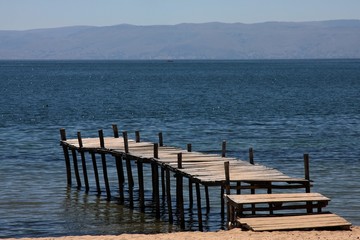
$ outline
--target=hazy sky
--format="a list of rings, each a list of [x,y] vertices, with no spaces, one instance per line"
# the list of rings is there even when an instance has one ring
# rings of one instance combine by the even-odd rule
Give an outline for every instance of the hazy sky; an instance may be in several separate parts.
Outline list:
[[[81,25],[106,26],[125,23],[139,25],[145,25],[164,24],[169,25],[181,23],[199,23],[215,21],[229,23],[239,22],[244,23],[253,23],[269,21],[311,21],[337,19],[360,19],[360,0],[0,0],[0,30],[16,30]]]

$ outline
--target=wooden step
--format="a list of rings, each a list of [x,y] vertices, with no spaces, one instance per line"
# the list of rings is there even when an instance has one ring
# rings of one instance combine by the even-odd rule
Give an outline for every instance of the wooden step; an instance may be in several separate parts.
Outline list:
[[[347,221],[343,218],[335,214],[329,213],[320,213],[316,214],[308,214],[289,216],[285,215],[281,216],[257,217],[246,217],[237,219],[238,223],[241,227],[249,230],[258,231],[290,230],[308,229],[329,228],[333,228],[350,229],[351,223]]]

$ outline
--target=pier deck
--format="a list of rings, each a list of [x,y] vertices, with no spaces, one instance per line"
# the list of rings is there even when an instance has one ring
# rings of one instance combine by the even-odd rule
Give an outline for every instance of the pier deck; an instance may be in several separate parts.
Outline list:
[[[178,219],[183,229],[185,225],[183,186],[183,179],[188,177],[189,198],[191,207],[193,202],[192,187],[195,183],[199,230],[203,229],[201,205],[200,185],[204,186],[205,190],[207,210],[210,206],[208,187],[220,187],[221,211],[221,218],[224,219],[225,209],[224,193],[230,194],[232,188],[239,194],[244,190],[249,191],[254,195],[256,189],[265,189],[269,195],[275,189],[291,189],[298,188],[310,192],[311,182],[309,177],[308,160],[304,158],[305,162],[305,178],[296,178],[290,177],[275,169],[253,163],[251,151],[249,156],[250,162],[226,156],[226,142],[223,142],[221,155],[198,152],[192,151],[190,143],[187,146],[187,150],[163,145],[162,133],[159,134],[159,143],[141,142],[139,132],[136,132],[136,140],[128,139],[127,132],[123,132],[123,137],[118,136],[117,125],[113,125],[114,137],[104,137],[102,130],[99,130],[99,138],[82,138],[79,131],[76,139],[66,139],[65,129],[61,129],[61,144],[63,148],[67,171],[68,186],[72,184],[70,158],[72,154],[73,166],[78,188],[81,188],[81,179],[78,167],[77,155],[80,154],[86,192],[90,191],[86,165],[85,152],[91,154],[97,190],[101,194],[100,183],[95,155],[101,155],[102,167],[107,199],[111,201],[112,197],[108,176],[106,155],[115,157],[119,186],[119,197],[123,202],[124,196],[124,185],[126,181],[124,173],[124,161],[127,174],[127,182],[129,190],[130,207],[133,207],[133,191],[134,183],[130,161],[136,161],[139,189],[139,203],[141,210],[145,208],[144,191],[143,164],[151,164],[152,186],[156,217],[160,219],[160,188],[162,188],[162,197],[167,199],[168,217],[169,222],[173,223],[173,211],[171,191],[170,187],[171,173],[175,173],[176,189],[176,208]],[[161,178],[158,174],[161,169]],[[228,207],[228,215],[233,213],[229,213],[229,204]]]

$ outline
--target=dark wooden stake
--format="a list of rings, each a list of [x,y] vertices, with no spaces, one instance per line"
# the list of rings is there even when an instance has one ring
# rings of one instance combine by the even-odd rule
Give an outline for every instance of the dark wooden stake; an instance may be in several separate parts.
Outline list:
[[[133,197],[133,191],[134,183],[132,171],[131,161],[129,157],[127,155],[125,158],[126,163],[127,175],[128,179],[129,193],[129,198],[130,208],[133,208],[134,204]]]
[[[126,131],[123,131],[123,135],[124,147],[125,153],[129,153],[128,140],[128,135]]]
[[[71,186],[72,182],[71,175],[71,167],[69,153],[67,146],[64,145],[64,144],[60,144],[62,145],[65,161],[66,170],[67,176],[67,185],[70,186]],[[66,132],[64,128],[62,128],[60,129],[61,141],[66,141]]]
[[[138,179],[139,189],[139,203],[141,211],[144,212],[145,208],[145,199],[144,186],[143,169],[143,162],[141,160],[137,160]]]
[[[152,174],[153,192],[153,198],[155,205],[155,210],[156,218],[159,219],[160,217],[160,207],[159,190],[159,179],[158,168],[157,163],[153,162],[151,164],[152,170]]]
[[[304,161],[304,165],[305,179],[308,180],[305,187],[306,193],[310,193],[310,175],[309,158],[309,154],[305,154],[303,155]],[[311,202],[308,202],[306,203],[307,207],[307,212],[312,214],[313,210],[311,206]]]
[[[188,143],[190,144],[187,144],[187,150],[188,152],[192,152],[192,144]]]
[[[222,157],[226,157],[226,142],[225,139],[222,143]]]
[[[96,186],[97,192],[99,196],[101,195],[101,191],[99,177],[97,165],[95,152],[90,152],[92,159],[94,173]]]
[[[119,134],[117,125],[115,124],[112,125],[113,130],[114,138],[119,138]]]
[[[210,202],[209,193],[208,186],[204,185],[205,193],[206,201],[207,213],[211,212],[210,211]]]
[[[139,143],[140,141],[140,132],[139,131],[135,131],[136,142]]]
[[[87,170],[85,155],[85,152],[82,150],[83,146],[81,134],[80,132],[77,132],[78,141],[79,145],[79,150],[81,158],[83,172],[85,187],[85,192],[88,193],[89,191],[89,184]]]
[[[254,155],[253,148],[249,148],[249,162],[252,164],[254,164]]]
[[[115,157],[118,180],[119,190],[120,199],[120,203],[123,203],[124,201],[124,182],[125,182],[123,169],[122,156],[116,155]]]
[[[191,209],[192,211],[193,207],[193,190],[192,181],[190,177],[188,182],[189,188],[189,209]]]
[[[80,189],[81,187],[81,183],[79,171],[78,166],[77,157],[75,148],[73,148],[71,149],[73,160],[74,170],[77,183],[77,188]]]
[[[154,143],[153,148],[153,156],[154,158],[158,158],[158,152],[159,144],[158,143]]]
[[[200,185],[197,181],[195,184],[196,186],[197,202],[198,219],[199,229],[199,231],[203,231],[202,213],[201,204],[201,198]]]
[[[226,194],[229,195],[230,193],[230,177],[229,162],[227,161],[228,162],[224,162],[225,176],[225,184]],[[229,223],[230,219],[230,207],[228,203],[227,205],[227,223]],[[224,199],[223,201],[222,203],[225,204],[225,203]],[[224,198],[224,194],[222,197],[223,200]],[[222,209],[224,209],[224,206],[222,206]],[[223,214],[224,216],[224,213]],[[224,217],[223,218],[224,220]]]
[[[163,136],[162,132],[159,132],[158,136],[159,138],[159,146],[161,146],[162,148],[163,144]]]
[[[177,173],[177,178],[176,176],[177,184],[177,201],[178,205],[177,208],[179,212],[180,227],[183,229],[185,228],[185,220],[184,207],[183,188],[183,176],[179,173]],[[178,165],[178,169],[182,169],[182,153],[178,153],[177,158],[178,156],[178,162],[177,160]]]
[[[103,175],[105,184],[107,199],[109,202],[111,199],[111,194],[109,182],[108,177],[107,169],[106,156],[104,152],[101,152],[101,156],[103,171]],[[104,139],[103,132],[101,129],[97,132],[99,133],[100,146],[103,150],[105,148],[105,144]]]
[[[170,173],[170,171],[167,167],[166,170],[166,189],[167,203],[168,209],[169,221],[172,225],[173,221],[172,206],[171,191]]]

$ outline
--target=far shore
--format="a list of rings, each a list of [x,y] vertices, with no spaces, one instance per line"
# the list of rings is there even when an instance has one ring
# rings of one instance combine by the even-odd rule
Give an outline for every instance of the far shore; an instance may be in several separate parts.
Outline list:
[[[149,240],[218,240],[239,239],[250,240],[360,240],[360,226],[355,226],[348,230],[336,230],[332,231],[326,230],[298,231],[284,231],[262,232],[243,231],[239,229],[234,229],[227,231],[223,230],[215,232],[179,232],[171,233],[149,234],[123,234],[119,235],[79,236],[49,237],[41,238],[21,238],[24,240],[74,240],[72,239],[87,240],[95,239],[104,240],[140,240],[144,239]]]

